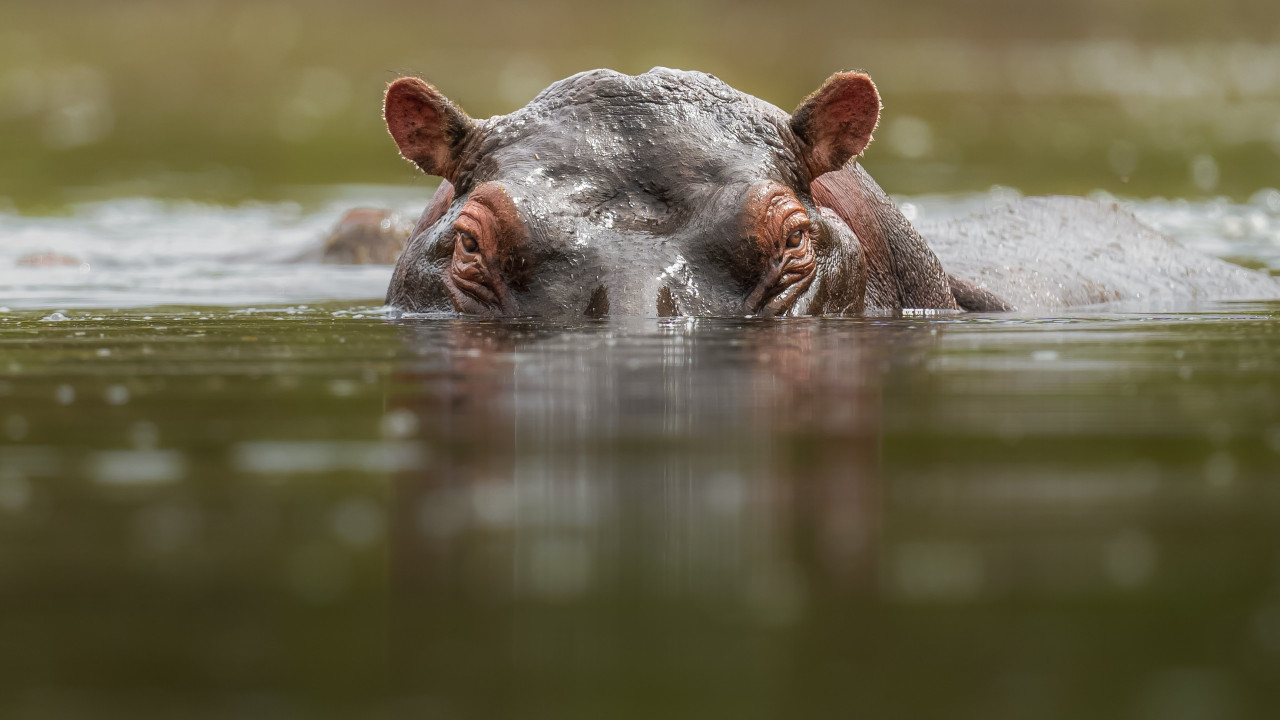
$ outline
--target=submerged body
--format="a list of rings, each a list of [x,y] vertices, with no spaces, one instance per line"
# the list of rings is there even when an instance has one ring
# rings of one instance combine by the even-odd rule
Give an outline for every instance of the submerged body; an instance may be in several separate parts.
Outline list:
[[[1280,297],[1280,284],[1264,272],[1250,270],[1188,249],[1148,226],[1116,204],[1071,197],[1026,198],[967,218],[920,224],[920,230],[951,276],[997,297],[1012,310],[1039,311],[1104,304],[1121,304],[1131,310],[1169,310],[1194,302],[1217,300],[1253,300]]]
[[[879,95],[867,75],[838,73],[790,114],[707,75],[658,68],[637,77],[600,69],[556,82],[525,107],[509,115],[474,121],[425,82],[408,77],[388,88],[385,111],[387,126],[405,158],[445,180],[411,235],[388,290],[387,304],[410,310],[491,315],[831,315],[891,312],[907,308],[950,310],[1036,310],[1120,300],[1280,297],[1280,284],[1268,277],[1177,248],[1121,211],[1082,200],[1026,201],[1008,213],[929,227],[927,243],[855,159],[870,141],[880,113]]]
[[[402,252],[412,227],[400,213],[389,210],[373,208],[356,208],[344,214],[321,244],[291,258],[290,262],[315,262],[338,265],[394,265]]]

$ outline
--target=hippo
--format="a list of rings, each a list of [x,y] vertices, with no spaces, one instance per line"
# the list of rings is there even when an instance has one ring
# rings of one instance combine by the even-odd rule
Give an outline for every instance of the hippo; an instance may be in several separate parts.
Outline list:
[[[402,156],[441,183],[411,234],[394,270],[385,302],[404,311],[489,316],[773,316],[881,314],[915,310],[999,312],[1044,310],[1127,300],[1185,300],[1280,297],[1280,283],[1266,275],[1184,250],[1117,207],[1071,198],[1032,198],[969,220],[938,224],[922,236],[856,159],[871,141],[882,111],[879,92],[868,74],[836,72],[789,114],[708,74],[656,68],[636,77],[609,70],[586,71],[555,83],[513,114],[474,120],[425,80],[398,78],[386,89],[383,119]]]
[[[399,212],[378,208],[360,207],[346,212],[319,246],[304,251],[287,259],[287,262],[347,265],[395,265],[408,238],[411,226]]]

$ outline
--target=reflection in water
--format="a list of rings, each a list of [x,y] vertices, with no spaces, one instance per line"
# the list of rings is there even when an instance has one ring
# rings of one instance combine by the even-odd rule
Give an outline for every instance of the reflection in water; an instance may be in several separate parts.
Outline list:
[[[390,318],[361,309],[305,308],[253,311],[138,310],[107,321],[77,310],[51,325],[40,311],[0,315],[0,686],[0,717],[178,717],[199,706],[209,717],[817,717],[867,714],[894,717],[1250,717],[1280,701],[1269,678],[1280,675],[1280,493],[1280,338],[1274,305],[1222,306],[1198,315],[1090,315],[1052,319],[949,316],[852,320],[615,320],[562,324]]]
[[[453,349],[448,367],[406,372],[394,379],[405,391],[392,400],[412,408],[441,449],[428,473],[404,473],[397,478],[397,525],[403,526],[404,573],[429,577],[441,568],[415,561],[415,552],[438,555],[454,544],[490,534],[510,538],[512,557],[482,571],[484,587],[514,598],[562,599],[615,596],[624,591],[618,565],[625,558],[639,569],[641,586],[662,596],[751,599],[751,587],[767,593],[796,573],[788,558],[801,542],[830,562],[833,576],[852,582],[868,574],[879,491],[878,445],[881,376],[890,353],[899,359],[934,340],[928,330],[851,324],[835,343],[825,343],[822,322],[766,323],[727,331],[683,320],[660,324],[651,336],[588,327],[568,336],[532,328],[458,325],[443,339],[436,328],[418,328],[406,341],[429,352],[445,343]]]
[[[722,323],[675,320],[586,325],[563,333],[531,324],[420,326],[405,334],[408,349],[427,359],[450,347],[446,364],[424,363],[394,377],[396,412],[412,409],[437,450],[429,471],[397,474],[392,509],[393,665],[405,683],[438,678],[443,688],[483,676],[515,693],[527,683],[573,684],[583,672],[624,689],[629,672],[650,674],[673,662],[688,678],[662,677],[661,684],[689,692],[708,680],[704,661],[738,674],[743,658],[721,658],[720,641],[733,642],[729,629],[743,623],[769,633],[796,627],[806,613],[815,582],[825,593],[874,585],[882,488],[879,455],[882,378],[891,360],[908,363],[937,341],[927,328],[860,323],[825,328],[822,321]]]

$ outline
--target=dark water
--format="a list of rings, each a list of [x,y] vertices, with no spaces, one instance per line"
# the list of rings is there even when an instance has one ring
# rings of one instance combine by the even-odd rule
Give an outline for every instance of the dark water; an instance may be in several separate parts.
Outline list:
[[[956,316],[853,320],[618,320],[570,325],[394,318],[346,305],[247,311],[156,309],[95,314],[24,311],[0,314],[0,717],[615,718],[1242,718],[1271,716],[1280,698],[1280,304],[1237,304],[1172,315],[1081,315],[1051,319]]]

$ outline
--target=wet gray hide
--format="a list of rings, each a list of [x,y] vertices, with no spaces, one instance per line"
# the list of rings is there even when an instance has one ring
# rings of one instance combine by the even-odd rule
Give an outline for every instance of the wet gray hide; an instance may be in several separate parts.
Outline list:
[[[1115,204],[1070,197],[1024,198],[965,218],[915,223],[918,229],[941,260],[954,285],[971,286],[1001,299],[1009,309],[1032,312],[1115,303],[1130,309],[1169,310],[1208,300],[1256,300],[1280,297],[1280,283],[1263,272],[1251,270],[1187,249],[1138,220],[1133,214]]]

